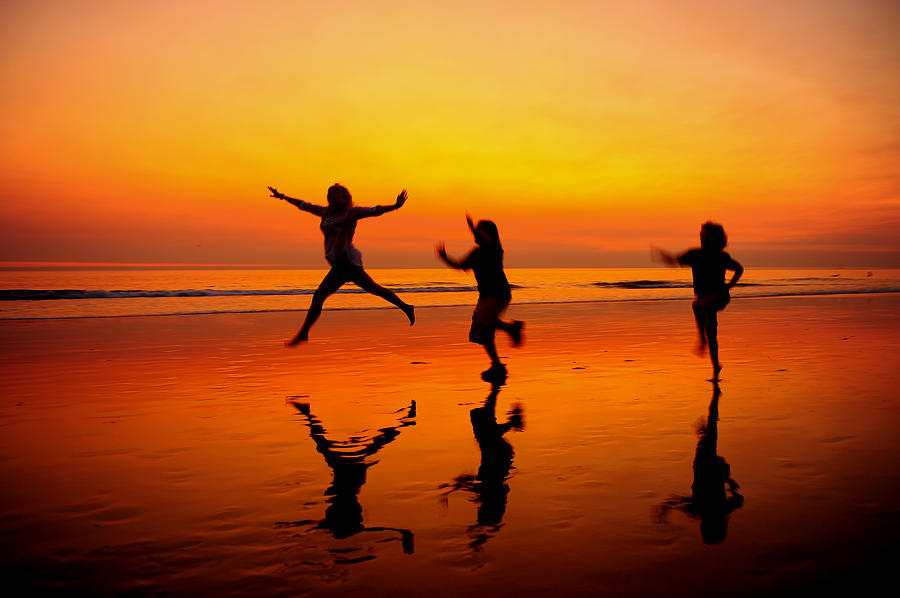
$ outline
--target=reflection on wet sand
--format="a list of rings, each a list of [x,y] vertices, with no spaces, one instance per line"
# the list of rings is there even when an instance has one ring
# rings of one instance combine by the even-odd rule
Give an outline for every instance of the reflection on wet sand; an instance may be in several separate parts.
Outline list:
[[[525,427],[521,404],[514,404],[508,413],[507,422],[498,425],[495,411],[497,398],[502,386],[495,383],[483,406],[470,410],[470,416],[473,432],[481,453],[481,462],[476,475],[460,474],[452,483],[440,486],[448,489],[441,497],[446,504],[450,494],[457,490],[463,490],[473,494],[472,500],[478,504],[476,523],[468,528],[469,546],[473,551],[478,551],[502,526],[502,520],[506,510],[509,487],[508,483],[514,454],[513,448],[504,436],[511,428],[521,432]]]
[[[325,435],[327,431],[319,420],[311,413],[309,404],[291,401],[292,405],[304,416],[312,438],[318,451],[332,470],[334,480],[324,494],[329,497],[324,519],[318,522],[309,520],[277,523],[278,528],[303,527],[328,531],[335,539],[344,539],[363,532],[394,532],[398,534],[405,554],[412,554],[414,550],[414,535],[410,530],[402,528],[364,525],[363,510],[358,498],[361,487],[365,484],[367,470],[378,461],[366,461],[398,437],[401,428],[416,425],[416,402],[412,401],[410,406],[397,411],[402,414],[397,425],[380,429],[376,435],[370,438],[355,436],[345,441],[330,441]],[[339,561],[345,564],[374,559],[374,554],[358,558],[341,557]]]
[[[661,505],[659,515],[660,522],[665,522],[668,511],[672,509],[678,509],[695,519],[699,518],[701,535],[706,544],[718,544],[725,540],[727,532],[728,516],[743,505],[744,497],[738,493],[739,484],[731,478],[731,469],[723,457],[717,455],[718,428],[718,403],[721,391],[718,383],[714,383],[714,388],[708,416],[705,424],[700,424],[697,431],[699,438],[693,463],[694,479],[691,496],[672,496]]]

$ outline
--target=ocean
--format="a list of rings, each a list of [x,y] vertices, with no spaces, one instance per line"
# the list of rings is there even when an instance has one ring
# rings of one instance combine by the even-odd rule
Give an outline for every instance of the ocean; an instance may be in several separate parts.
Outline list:
[[[0,277],[0,319],[82,318],[264,312],[304,310],[326,270],[226,268],[187,268],[125,267],[96,269],[78,268],[5,268]],[[573,268],[569,269],[507,268],[507,275],[513,287],[514,304],[668,300],[684,300],[692,297],[690,269],[646,268]],[[732,293],[733,298],[882,293],[900,292],[900,269],[755,269],[749,266],[737,288]],[[374,280],[402,295],[406,301],[418,306],[454,306],[474,304],[477,292],[472,275],[444,268],[428,269],[369,269]],[[360,309],[388,308],[392,306],[349,283],[327,301],[325,309]]]

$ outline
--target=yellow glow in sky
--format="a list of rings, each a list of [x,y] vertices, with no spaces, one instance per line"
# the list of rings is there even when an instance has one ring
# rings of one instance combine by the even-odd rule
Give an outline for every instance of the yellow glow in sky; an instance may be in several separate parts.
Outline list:
[[[768,265],[900,265],[900,172],[899,5],[879,0],[626,2],[173,2],[5,1],[0,8],[0,105],[5,129],[0,141],[0,260],[323,264],[316,220],[266,196],[265,185],[323,204],[327,187],[337,180],[348,186],[358,204],[390,203],[401,188],[409,188],[410,202],[400,211],[360,225],[359,244],[370,266],[432,265],[435,239],[466,243],[465,211],[498,221],[510,265],[646,265],[648,244],[692,246],[700,223],[711,217],[726,224],[734,253]]]

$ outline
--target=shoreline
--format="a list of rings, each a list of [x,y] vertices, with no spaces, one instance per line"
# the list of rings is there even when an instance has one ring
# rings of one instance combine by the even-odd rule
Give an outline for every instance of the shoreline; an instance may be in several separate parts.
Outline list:
[[[3,370],[22,384],[60,360],[70,368],[79,363],[88,377],[104,358],[131,368],[144,369],[146,363],[162,364],[176,372],[191,373],[191,361],[224,362],[265,360],[267,369],[283,372],[314,365],[328,371],[338,371],[344,363],[357,370],[359,362],[398,368],[439,355],[448,362],[427,367],[433,380],[443,379],[447,365],[458,364],[476,378],[487,360],[482,348],[467,340],[473,305],[417,309],[417,324],[409,328],[405,315],[395,308],[333,310],[323,315],[312,330],[310,342],[288,349],[282,345],[300,328],[305,309],[273,312],[191,314],[201,317],[167,316],[114,316],[110,317],[10,320],[0,323],[0,353],[6,358]],[[503,318],[525,320],[525,344],[515,350],[501,333],[496,344],[503,360],[509,362],[511,377],[519,370],[554,375],[557,365],[566,361],[595,360],[595,366],[612,367],[630,376],[636,364],[652,365],[651,371],[682,369],[707,371],[710,360],[693,356],[696,329],[688,298],[683,300],[528,304],[511,304]],[[854,327],[869,329],[883,321],[892,325],[900,303],[900,293],[762,298],[752,301],[733,301],[719,317],[721,357],[727,377],[737,373],[734,363],[758,361],[760,355],[775,349],[786,361],[804,357],[805,350],[816,350],[814,337],[827,335],[826,342],[854,335]],[[784,346],[785,337],[795,336],[794,347]],[[605,353],[628,361],[610,361]]]
[[[0,322],[91,320],[174,317],[195,316],[215,316],[290,313],[299,313],[307,311],[305,308],[182,312],[178,313],[142,314],[58,316],[36,317],[0,317]],[[694,297],[662,298],[616,299],[582,299],[555,301],[545,301],[511,302],[510,308],[518,306],[581,305],[633,304],[656,303],[663,304],[692,301]],[[830,292],[813,292],[789,294],[742,296],[732,296],[732,302],[728,305],[733,307],[735,299],[741,302],[747,300],[786,300],[810,298],[832,298],[900,295],[900,290],[885,290],[836,293]],[[350,312],[391,311],[397,308],[391,305],[351,307],[329,307],[325,305],[322,312]],[[414,305],[417,311],[428,309],[473,308],[476,302],[432,305]],[[128,300],[120,298],[116,300]]]

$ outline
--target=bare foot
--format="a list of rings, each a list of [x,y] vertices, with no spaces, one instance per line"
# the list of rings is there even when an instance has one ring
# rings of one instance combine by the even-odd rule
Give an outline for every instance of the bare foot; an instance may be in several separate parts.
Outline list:
[[[705,355],[707,347],[707,340],[705,337],[701,337],[698,342],[694,350],[695,355],[701,357]]]
[[[411,326],[415,324],[415,319],[414,306],[408,303],[405,308],[401,308],[407,316],[409,320]]]
[[[715,382],[721,381],[720,380],[720,373],[722,370],[722,366],[720,365],[714,365],[714,374],[712,378],[708,381]]]
[[[512,327],[510,334],[514,346],[518,347],[522,341],[522,330],[524,326],[524,322],[517,320],[513,322]]]
[[[308,342],[308,335],[302,335],[298,334],[298,335],[294,337],[291,341],[286,341],[283,345],[287,348],[292,348],[301,343]]]
[[[412,532],[408,530],[400,530],[401,536],[401,544],[404,554],[414,554],[414,536]]]
[[[516,403],[509,412],[510,417],[509,421],[513,428],[519,431],[523,431],[525,423],[523,416],[523,412],[522,408],[520,404]]]

